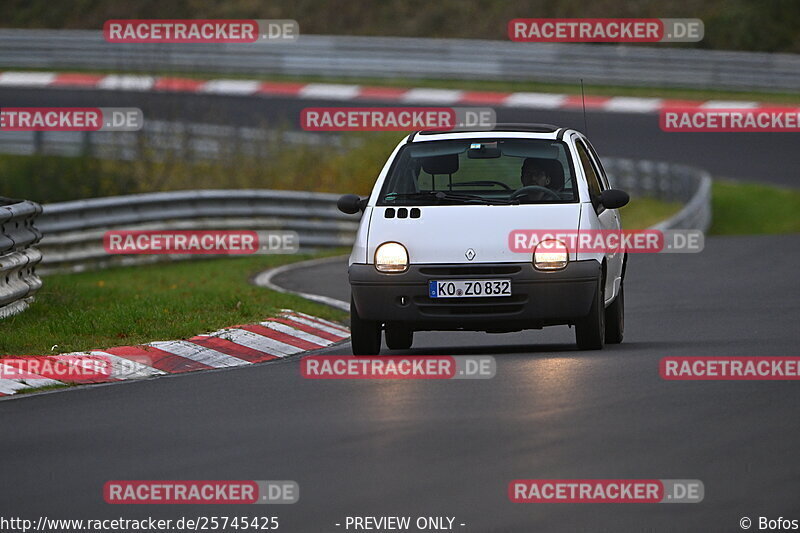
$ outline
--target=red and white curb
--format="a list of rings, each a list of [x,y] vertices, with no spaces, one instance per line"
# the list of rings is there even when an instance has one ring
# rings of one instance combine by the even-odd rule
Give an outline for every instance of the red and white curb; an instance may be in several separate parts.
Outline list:
[[[110,74],[32,72],[0,71],[0,87],[69,88],[150,92],[172,92],[245,96],[276,96],[339,101],[376,101],[417,105],[470,105],[541,109],[580,110],[583,106],[581,95],[527,92],[495,92],[426,88],[376,87],[342,84],[279,82],[233,79],[215,79],[207,80],[162,76]],[[664,109],[693,107],[704,108],[749,108],[774,107],[779,104],[760,103],[755,101],[687,100],[621,96],[615,97],[589,96],[585,99],[586,108],[595,111],[637,113],[657,113]]]
[[[110,382],[146,378],[161,375],[240,366],[278,359],[303,352],[320,349],[347,339],[350,335],[349,330],[343,326],[321,318],[290,310],[284,310],[277,316],[256,324],[240,325],[178,341],[157,341],[142,345],[116,347],[107,349],[48,356],[55,364],[79,364],[77,356],[98,356],[109,359],[111,366],[110,377],[86,381],[91,383]],[[60,384],[59,381],[40,376],[25,379],[0,379],[0,396],[8,396],[24,389]]]

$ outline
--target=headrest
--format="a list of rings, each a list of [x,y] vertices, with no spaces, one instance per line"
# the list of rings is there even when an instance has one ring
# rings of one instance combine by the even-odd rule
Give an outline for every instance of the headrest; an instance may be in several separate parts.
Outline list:
[[[438,156],[422,158],[422,167],[425,172],[432,175],[437,174],[452,174],[458,171],[459,163],[458,154],[448,154]]]

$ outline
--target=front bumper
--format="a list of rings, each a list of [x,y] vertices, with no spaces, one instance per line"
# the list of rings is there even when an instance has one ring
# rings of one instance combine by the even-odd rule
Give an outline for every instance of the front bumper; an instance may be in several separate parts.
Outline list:
[[[538,271],[529,263],[449,264],[411,265],[408,271],[398,274],[379,273],[373,265],[354,264],[348,269],[354,303],[361,319],[406,325],[415,330],[468,330],[497,332],[539,328],[550,325],[569,324],[589,313],[601,271],[600,263],[594,260],[570,262],[564,270],[549,272]],[[428,280],[444,280],[449,279],[510,279],[512,295],[507,297],[463,298],[430,298],[428,294]]]

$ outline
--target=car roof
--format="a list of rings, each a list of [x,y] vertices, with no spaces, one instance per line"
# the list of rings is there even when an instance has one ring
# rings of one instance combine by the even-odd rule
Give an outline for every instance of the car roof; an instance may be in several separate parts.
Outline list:
[[[416,131],[409,135],[407,142],[421,142],[453,139],[498,137],[561,140],[566,132],[574,130],[549,124],[533,123],[499,123],[490,129],[471,130],[461,129],[448,130],[444,131],[430,130]]]

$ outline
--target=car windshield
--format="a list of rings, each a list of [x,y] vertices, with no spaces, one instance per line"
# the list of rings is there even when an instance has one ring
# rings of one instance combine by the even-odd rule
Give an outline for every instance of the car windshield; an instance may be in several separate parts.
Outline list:
[[[404,146],[398,154],[385,181],[377,205],[393,206],[400,205],[497,204],[569,203],[578,201],[576,184],[566,145],[561,141],[525,139],[468,139],[411,143]]]

